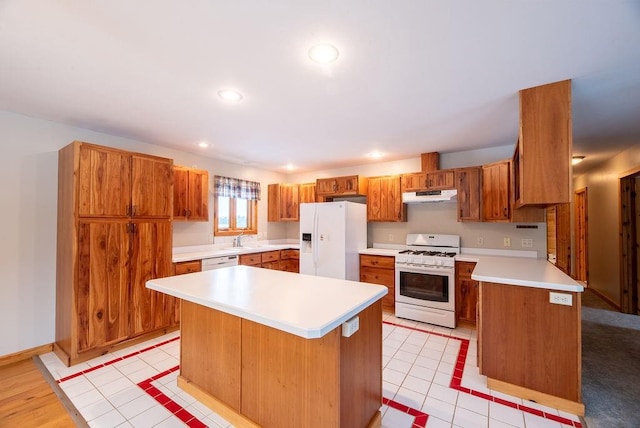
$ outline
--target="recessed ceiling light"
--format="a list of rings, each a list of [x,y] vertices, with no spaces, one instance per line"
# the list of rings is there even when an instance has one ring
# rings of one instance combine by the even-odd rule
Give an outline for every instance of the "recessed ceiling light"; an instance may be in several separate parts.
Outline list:
[[[198,145],[200,148],[208,148],[209,146],[210,145],[206,142],[202,142],[198,143]]]
[[[294,170],[295,168],[296,167],[292,164],[291,163],[287,164],[285,168],[290,171]]]
[[[233,90],[225,89],[226,90],[222,90],[218,91],[218,96],[224,100],[227,101],[232,101],[236,102],[242,100],[243,97],[241,93],[237,91]]]
[[[382,152],[378,151],[373,151],[366,155],[370,158],[373,159],[379,159],[383,157],[384,155]]]
[[[576,165],[584,160],[585,156],[573,156],[572,159],[572,165]]]
[[[309,50],[308,54],[311,59],[316,62],[322,64],[328,64],[333,62],[337,60],[339,53],[338,49],[334,46],[329,44],[319,44],[314,46]]]

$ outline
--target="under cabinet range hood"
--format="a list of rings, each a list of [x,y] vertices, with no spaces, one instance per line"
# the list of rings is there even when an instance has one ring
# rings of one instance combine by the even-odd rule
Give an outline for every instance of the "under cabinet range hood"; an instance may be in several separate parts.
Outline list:
[[[450,190],[433,190],[413,192],[404,192],[402,195],[402,203],[421,203],[444,202],[455,202],[457,199],[457,192],[454,188]]]

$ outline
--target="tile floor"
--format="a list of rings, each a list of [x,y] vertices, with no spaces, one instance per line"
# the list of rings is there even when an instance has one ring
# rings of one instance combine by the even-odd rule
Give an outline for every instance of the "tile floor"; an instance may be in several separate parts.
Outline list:
[[[477,351],[475,330],[462,328],[450,329],[396,318],[390,314],[384,314],[383,335],[383,428],[437,428],[441,427],[540,428],[582,427],[579,417],[487,389],[485,378],[479,374],[476,362]],[[176,381],[179,371],[179,333],[175,332],[156,339],[67,368],[53,353],[42,355],[41,359],[59,385],[91,427],[199,427],[226,428],[232,425],[177,387]]]

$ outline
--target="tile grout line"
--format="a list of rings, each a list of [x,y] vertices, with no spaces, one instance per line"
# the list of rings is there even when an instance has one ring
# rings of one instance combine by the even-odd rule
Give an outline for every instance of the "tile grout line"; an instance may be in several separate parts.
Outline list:
[[[460,348],[449,388],[465,393],[493,402],[507,406],[537,416],[577,428],[583,428],[581,422],[576,421],[526,406],[508,401],[491,395],[462,386],[462,378],[466,361],[468,348],[470,343],[469,339],[446,335],[441,333],[424,330],[387,321],[382,322],[394,326],[426,333],[461,341]]]

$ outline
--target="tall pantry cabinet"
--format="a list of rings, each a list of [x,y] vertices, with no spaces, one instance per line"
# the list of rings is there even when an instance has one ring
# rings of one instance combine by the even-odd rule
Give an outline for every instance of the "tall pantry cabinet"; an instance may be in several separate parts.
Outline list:
[[[147,289],[145,284],[147,280],[171,275],[172,222],[172,160],[153,156],[138,154],[76,141],[59,151],[58,180],[58,218],[56,308],[56,337],[55,350],[59,357],[69,365],[90,359],[112,349],[161,334],[176,325],[178,302],[175,298]]]

